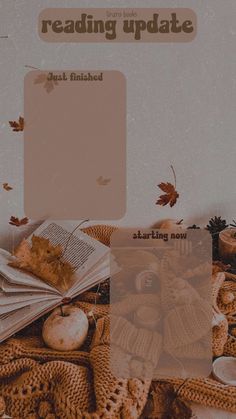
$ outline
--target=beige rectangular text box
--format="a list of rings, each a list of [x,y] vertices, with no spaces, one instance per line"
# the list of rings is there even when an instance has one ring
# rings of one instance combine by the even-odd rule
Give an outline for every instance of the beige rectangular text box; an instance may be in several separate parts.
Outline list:
[[[32,219],[52,218],[57,219],[118,219],[124,216],[126,205],[126,83],[123,74],[117,71],[80,71],[30,71],[25,78],[25,130],[24,134],[25,146],[25,214]]]
[[[48,42],[190,42],[195,38],[197,30],[197,18],[195,12],[188,8],[137,8],[133,9],[123,8],[113,8],[109,9],[103,8],[91,8],[87,9],[71,8],[47,8],[40,13],[38,23],[38,29],[41,39]]]

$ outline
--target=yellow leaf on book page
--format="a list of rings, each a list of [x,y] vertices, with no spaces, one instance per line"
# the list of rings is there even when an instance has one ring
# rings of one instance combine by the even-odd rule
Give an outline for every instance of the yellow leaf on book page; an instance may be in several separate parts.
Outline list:
[[[73,268],[70,263],[62,260],[62,249],[60,245],[55,246],[47,239],[33,235],[32,239],[30,243],[24,239],[17,248],[14,253],[16,259],[8,263],[11,267],[27,271],[33,274],[63,292],[69,289],[72,283]]]

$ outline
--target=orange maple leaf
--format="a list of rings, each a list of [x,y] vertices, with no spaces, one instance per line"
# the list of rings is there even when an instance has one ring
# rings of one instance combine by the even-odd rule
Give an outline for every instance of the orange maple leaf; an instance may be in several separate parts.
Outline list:
[[[17,132],[25,130],[24,129],[24,118],[20,116],[18,120],[19,121],[9,121],[10,126],[13,128],[13,131]]]
[[[34,81],[34,84],[43,84],[43,86],[47,92],[48,93],[50,93],[58,83],[56,80],[48,80],[48,74],[46,73],[41,73],[43,74],[39,74]]]
[[[21,219],[20,219],[17,217],[11,216],[9,223],[9,224],[17,227],[21,227],[20,226],[28,224],[29,220],[27,217],[25,217]]]
[[[19,246],[16,249],[14,253],[14,256],[16,256],[16,259],[13,261],[9,262],[9,265],[16,268],[23,269],[28,266],[31,256],[30,247],[29,242],[25,239],[23,239]]]
[[[160,195],[160,196],[156,203],[158,205],[164,206],[168,204],[172,207],[175,205],[179,196],[178,192],[176,191],[175,186],[168,182],[166,183],[163,182],[158,185],[158,187],[166,194]]]
[[[165,183],[166,182],[162,182],[157,186],[166,194],[160,195],[160,196],[156,203],[158,205],[165,206],[168,204],[172,207],[176,204],[177,200],[179,197],[179,195],[176,189],[176,176],[175,171],[172,165],[170,166],[173,173],[174,179],[174,186],[173,184],[169,182]]]
[[[37,276],[41,279],[50,284],[63,291],[67,290],[71,284],[70,280],[73,274],[73,268],[70,263],[62,260],[63,251],[60,245],[52,245],[48,239],[33,235],[31,243],[24,239],[14,252],[15,260],[9,262],[9,266],[29,272]]]
[[[7,191],[11,191],[13,188],[6,182],[2,184],[3,189],[5,189]]]
[[[110,184],[111,179],[109,178],[104,178],[103,176],[99,176],[97,179],[97,183],[101,186],[106,186],[109,182]]]

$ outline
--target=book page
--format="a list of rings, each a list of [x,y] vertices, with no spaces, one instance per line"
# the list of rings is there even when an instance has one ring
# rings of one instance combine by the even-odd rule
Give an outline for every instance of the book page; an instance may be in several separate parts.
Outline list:
[[[100,260],[96,267],[95,265],[90,272],[84,276],[81,280],[76,282],[74,286],[68,291],[68,297],[72,297],[72,298],[82,293],[88,289],[96,285],[102,281],[110,277],[110,260],[109,255],[107,255],[102,259],[104,260]]]
[[[9,282],[6,278],[2,277],[1,279],[0,277],[0,289],[6,293],[17,293],[21,295],[21,293],[27,292],[27,293],[31,292],[35,294],[38,294],[44,292],[44,288],[39,288],[31,287],[27,285],[23,284],[16,284]],[[47,290],[47,293],[50,294],[55,294],[55,290]]]
[[[34,304],[39,303],[55,301],[58,301],[58,296],[54,295],[47,295],[47,294],[39,296],[36,294],[29,296],[26,297],[21,300],[21,298],[16,299],[12,296],[8,296],[8,294],[5,294],[0,297],[1,300],[0,305],[0,315],[25,307],[32,305],[32,312],[34,312]]]
[[[80,229],[74,231],[76,224],[72,222],[64,221],[60,222],[46,221],[33,233],[36,235],[48,239],[53,246],[60,245],[62,249],[62,254],[61,261],[69,262],[75,272],[67,282],[62,284],[59,278],[57,282],[50,283],[50,279],[47,281],[54,287],[64,294],[77,283],[83,279],[109,252],[109,248],[81,231]]]
[[[36,319],[55,307],[61,301],[59,299],[55,301],[35,302],[33,304],[25,306],[19,309],[15,308],[15,310],[9,313],[0,316],[0,343],[4,340]]]
[[[0,292],[0,309],[1,311],[2,307],[7,306],[12,304],[14,305],[20,303],[28,303],[35,300],[41,300],[45,299],[58,298],[58,297],[52,294],[48,294],[47,292],[41,293],[26,292],[19,295],[18,293],[10,293]]]
[[[37,289],[42,289],[54,292],[55,294],[59,294],[57,290],[44,282],[39,278],[25,271],[13,268],[7,264],[12,260],[11,253],[7,252],[0,248],[0,271],[1,275],[7,279],[7,281],[13,284],[25,285]]]

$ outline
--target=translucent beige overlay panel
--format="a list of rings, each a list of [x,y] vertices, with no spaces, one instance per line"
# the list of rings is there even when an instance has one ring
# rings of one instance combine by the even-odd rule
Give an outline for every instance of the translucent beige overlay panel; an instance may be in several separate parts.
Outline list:
[[[25,214],[32,219],[43,219],[47,218],[60,219],[119,219],[124,216],[126,207],[126,83],[124,75],[118,71],[31,71],[25,76],[24,97],[24,114],[25,118],[24,149],[25,154],[24,193]]]
[[[113,233],[111,244],[111,263],[112,267],[111,290],[111,316],[110,325],[111,347],[111,365],[115,377],[124,378],[157,379],[176,376],[185,378],[192,377],[206,377],[211,373],[212,359],[212,315],[211,282],[212,267],[211,258],[211,236],[206,230],[146,230],[122,229]]]

